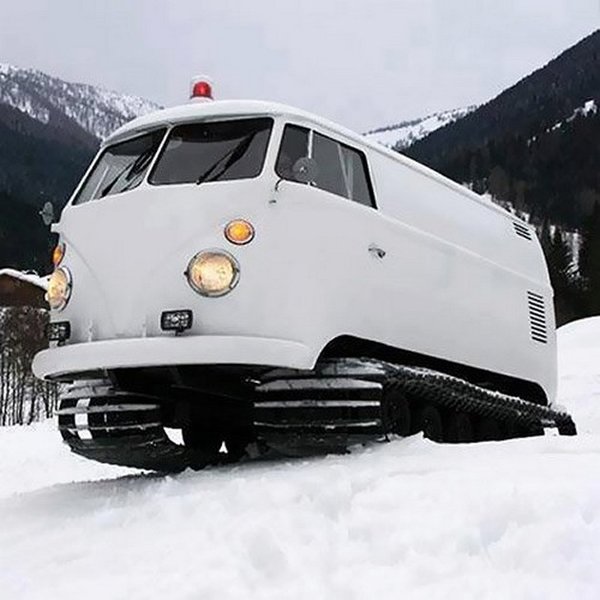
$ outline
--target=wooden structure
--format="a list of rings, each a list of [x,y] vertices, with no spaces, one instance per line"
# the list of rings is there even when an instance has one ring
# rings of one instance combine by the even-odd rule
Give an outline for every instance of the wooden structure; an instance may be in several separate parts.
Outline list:
[[[47,306],[44,297],[46,290],[46,279],[33,273],[26,273],[12,269],[6,268],[0,270],[0,307],[16,307],[29,306],[39,308],[46,308]]]

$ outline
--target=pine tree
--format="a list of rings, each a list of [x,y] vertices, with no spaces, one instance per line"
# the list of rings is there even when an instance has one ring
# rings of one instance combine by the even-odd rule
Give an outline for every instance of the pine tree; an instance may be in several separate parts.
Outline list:
[[[583,233],[583,241],[580,254],[580,271],[584,279],[586,304],[586,311],[588,315],[600,315],[600,203],[596,203],[592,212],[586,221]]]
[[[551,283],[554,290],[555,307],[557,327],[579,316],[577,275],[571,250],[558,227],[551,228],[545,219],[540,236],[542,247],[546,257]]]

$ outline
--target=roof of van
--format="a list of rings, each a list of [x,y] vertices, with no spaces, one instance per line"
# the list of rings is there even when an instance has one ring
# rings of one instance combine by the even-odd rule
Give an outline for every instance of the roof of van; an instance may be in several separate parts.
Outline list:
[[[104,144],[112,143],[135,132],[164,124],[170,124],[211,117],[256,116],[261,115],[284,116],[292,116],[301,118],[317,123],[322,126],[359,139],[364,139],[359,135],[315,114],[287,105],[265,101],[249,100],[216,100],[218,101],[191,102],[181,105],[156,111],[130,121],[118,129],[105,140]]]
[[[215,101],[191,101],[186,104],[160,110],[137,118],[120,127],[104,141],[103,145],[111,144],[131,136],[132,134],[162,125],[170,125],[205,118],[251,116],[286,116],[310,122],[353,141],[359,146],[366,147],[388,156],[429,178],[433,179],[449,188],[466,196],[504,216],[518,221],[522,220],[486,198],[469,190],[426,166],[334,122],[310,112],[280,103],[252,100],[217,100]]]

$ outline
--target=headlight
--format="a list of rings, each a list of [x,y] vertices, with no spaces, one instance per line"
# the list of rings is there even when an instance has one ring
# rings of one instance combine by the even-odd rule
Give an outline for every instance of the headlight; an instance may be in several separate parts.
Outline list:
[[[72,284],[72,278],[68,269],[62,267],[55,270],[51,276],[49,282],[46,297],[51,309],[58,310],[64,309],[68,302],[71,294]]]
[[[237,283],[239,278],[239,266],[235,258],[228,253],[222,250],[207,250],[199,253],[193,257],[188,266],[185,274],[191,287],[197,292],[205,296],[221,296],[227,293],[233,289]]]

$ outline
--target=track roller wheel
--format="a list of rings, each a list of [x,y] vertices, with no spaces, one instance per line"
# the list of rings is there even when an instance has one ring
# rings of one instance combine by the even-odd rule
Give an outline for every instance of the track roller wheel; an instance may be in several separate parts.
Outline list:
[[[536,422],[518,426],[518,437],[529,437],[544,436],[544,429],[541,423],[534,423]]]
[[[448,415],[445,421],[446,437],[446,441],[453,443],[468,443],[473,442],[475,438],[472,420],[469,414],[462,412],[451,411]]]
[[[225,444],[227,451],[227,462],[236,462],[242,459],[246,454],[246,449],[253,439],[252,432],[245,429],[238,430],[235,430],[229,433],[225,438]]]
[[[477,420],[475,427],[475,437],[476,441],[498,441],[504,438],[500,424],[497,420],[490,417],[482,417]]]
[[[191,469],[199,470],[211,464],[215,464],[219,459],[219,452],[223,442],[223,436],[213,431],[200,429],[190,426],[182,428],[182,436],[186,449],[189,450]]]
[[[382,419],[386,433],[391,433],[405,437],[411,434],[411,411],[407,400],[401,391],[392,385],[384,391],[382,406]]]
[[[428,404],[423,407],[417,414],[417,422],[418,430],[423,432],[425,438],[429,439],[436,442],[442,442],[444,438],[444,431],[442,418],[439,410],[435,406]]]

